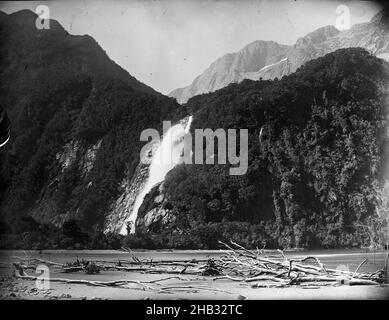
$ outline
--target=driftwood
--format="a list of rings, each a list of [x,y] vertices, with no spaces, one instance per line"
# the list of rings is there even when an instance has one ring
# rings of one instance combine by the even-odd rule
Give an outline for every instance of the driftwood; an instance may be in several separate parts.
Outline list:
[[[30,269],[35,271],[36,265],[43,264],[50,266],[55,271],[63,273],[72,273],[82,271],[90,274],[93,273],[98,273],[101,271],[106,271],[111,270],[133,272],[141,272],[153,274],[171,274],[202,275],[205,273],[206,263],[200,264],[199,262],[185,261],[161,261],[143,260],[143,261],[135,259],[134,261],[118,261],[117,263],[109,262],[77,260],[75,262],[62,264],[35,258],[29,259],[25,259],[17,257],[20,261],[20,265],[26,270]]]
[[[229,245],[225,243],[219,242],[229,250],[225,256],[220,257],[219,262],[224,275],[215,279],[228,279],[236,281],[250,282],[257,282],[251,287],[274,287],[298,285],[305,283],[309,285],[328,285],[329,283],[335,285],[378,285],[386,281],[383,270],[379,270],[373,273],[367,274],[358,272],[366,260],[361,263],[354,272],[345,271],[326,268],[317,257],[310,256],[300,259],[288,259],[282,251],[278,250],[279,254],[278,259],[270,259],[261,252],[248,250],[240,245],[233,242]],[[312,259],[316,264],[308,264]]]
[[[214,288],[208,287],[188,285],[183,286],[162,284],[162,282],[174,279],[189,282],[197,280],[201,277],[209,277],[214,280],[226,280],[238,282],[253,288],[282,287],[299,286],[303,288],[318,288],[322,286],[357,285],[378,285],[386,281],[384,269],[371,273],[359,273],[360,269],[367,260],[362,261],[354,272],[326,268],[317,257],[311,256],[299,259],[293,258],[289,259],[281,250],[266,251],[263,249],[249,250],[232,241],[230,244],[220,242],[226,249],[220,257],[204,260],[154,260],[140,259],[133,255],[130,260],[107,261],[101,260],[92,261],[78,260],[71,263],[61,264],[56,262],[39,259],[18,258],[19,262],[14,264],[16,277],[29,280],[34,280],[38,278],[28,275],[25,270],[33,269],[40,264],[45,264],[55,271],[62,273],[84,272],[89,273],[95,273],[111,270],[130,272],[138,272],[150,274],[171,274],[172,276],[150,281],[126,280],[107,281],[81,280],[58,278],[48,278],[47,281],[108,287],[133,288],[155,290],[162,292],[182,291],[195,292],[202,290],[229,292]],[[189,275],[193,278],[184,278],[183,275]],[[265,253],[272,252],[270,257]],[[194,280],[193,276],[198,276]]]
[[[200,291],[204,291],[221,292],[235,295],[237,293],[212,287],[187,285],[179,286],[167,286],[160,283],[172,279],[188,282],[191,280],[180,276],[173,276],[149,281],[131,280],[126,279],[122,280],[108,281],[100,281],[90,280],[74,279],[37,277],[28,275],[20,264],[14,262],[15,272],[15,277],[20,279],[37,281],[35,280],[57,282],[69,284],[79,284],[91,286],[109,287],[126,288],[130,288],[129,285],[136,285],[140,286],[142,290],[146,289],[159,292],[160,293],[170,293],[179,292],[196,293]],[[244,298],[246,297],[240,296],[238,298]]]
[[[159,282],[165,281],[173,279],[184,281],[189,281],[189,279],[177,276],[173,277],[169,277],[153,280],[147,281],[133,280],[123,279],[125,280],[105,281],[86,280],[78,279],[72,279],[45,277],[41,277],[31,276],[26,273],[23,268],[20,264],[14,263],[15,271],[15,277],[22,279],[29,280],[35,280],[55,282],[60,282],[70,284],[82,284],[94,286],[122,287],[131,284],[135,284],[140,285],[146,287],[150,289],[157,290],[157,289],[150,286],[150,284],[155,284],[160,285]]]

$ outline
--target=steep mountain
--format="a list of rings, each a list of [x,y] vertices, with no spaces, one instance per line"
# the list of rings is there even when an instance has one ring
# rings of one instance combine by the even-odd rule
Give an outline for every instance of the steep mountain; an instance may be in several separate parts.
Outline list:
[[[182,164],[169,172],[164,182],[153,189],[145,199],[138,214],[136,235],[128,240],[128,245],[137,246],[187,248],[218,248],[218,240],[225,241],[233,240],[248,247],[286,248],[293,247],[334,247],[372,245],[381,241],[378,234],[373,232],[378,227],[376,193],[381,188],[389,171],[389,64],[360,48],[340,49],[308,62],[295,72],[280,79],[255,81],[245,80],[238,84],[232,84],[215,92],[193,97],[186,105],[194,116],[190,132],[194,138],[196,129],[217,129],[248,128],[248,173],[237,176],[230,175],[231,164],[201,165]]]
[[[229,53],[215,61],[205,72],[196,78],[190,86],[172,91],[168,96],[175,97],[179,103],[185,102],[191,97],[200,94],[217,90],[226,86],[231,83],[242,81],[244,79],[259,79],[259,75],[272,65],[282,64],[290,47],[285,45],[282,45],[272,41],[255,41],[236,53]]]
[[[219,59],[210,66],[204,73],[199,76],[187,87],[174,90],[168,95],[176,98],[178,102],[185,103],[193,96],[217,90],[231,83],[239,82],[245,79],[259,80],[260,78],[267,79],[281,78],[295,71],[308,61],[317,58],[341,48],[358,47],[364,48],[378,57],[383,58],[389,61],[389,19],[387,13],[385,9],[377,14],[367,23],[356,24],[348,30],[340,31],[333,26],[322,27],[297,40],[294,46],[288,46],[260,41],[253,42],[237,53],[229,54]],[[238,63],[241,61],[258,61],[262,63],[251,63],[248,70],[245,63]],[[265,50],[268,46],[273,49]]]
[[[78,248],[83,247],[106,248],[94,235],[103,236],[103,231],[118,232],[135,206],[136,199],[148,179],[148,165],[139,162],[139,155],[144,143],[139,141],[140,133],[147,128],[155,128],[162,132],[162,121],[170,118],[174,124],[187,116],[186,109],[193,117],[189,132],[194,136],[195,129],[249,128],[249,153],[247,174],[240,176],[229,176],[230,165],[179,165],[169,172],[163,182],[156,185],[144,196],[136,221],[136,234],[126,237],[128,247],[216,248],[218,240],[234,240],[248,247],[334,247],[372,244],[379,241],[361,227],[377,228],[375,190],[381,187],[389,163],[388,110],[389,69],[386,62],[359,48],[341,49],[312,60],[312,51],[321,48],[324,43],[332,43],[336,47],[338,37],[348,35],[328,26],[299,40],[293,48],[269,42],[259,42],[247,47],[242,54],[225,57],[224,63],[234,68],[248,77],[274,73],[291,73],[280,79],[254,81],[245,79],[209,94],[194,96],[183,109],[173,98],[165,97],[139,82],[114,63],[91,37],[69,35],[58,22],[52,20],[48,30],[38,30],[35,26],[36,15],[28,10],[8,15],[0,13],[0,105],[4,107],[11,121],[11,140],[0,149],[0,236],[7,234],[5,241],[1,240],[0,247],[32,248],[36,243],[46,248]],[[384,37],[378,30],[386,27],[384,16],[378,16],[369,23],[370,29],[357,41],[384,58],[387,42],[370,43],[369,36]],[[356,36],[350,35],[350,45],[356,43]],[[300,68],[297,61],[310,60]],[[151,151],[143,155],[149,159]],[[93,241],[85,240],[91,234]]]
[[[0,204],[1,220],[12,226],[17,226],[21,217],[31,216],[39,222],[60,226],[69,219],[76,219],[85,230],[94,230],[103,228],[109,208],[119,195],[122,181],[131,180],[139,163],[139,153],[143,144],[139,139],[140,133],[147,128],[160,129],[163,120],[170,119],[174,122],[181,118],[179,105],[173,99],[164,96],[138,81],[109,58],[104,51],[93,38],[87,35],[79,36],[71,35],[55,20],[50,20],[50,29],[37,29],[35,25],[37,14],[24,10],[8,15],[2,12],[0,16],[0,103],[5,109],[11,121],[11,138],[8,144],[0,149]]]

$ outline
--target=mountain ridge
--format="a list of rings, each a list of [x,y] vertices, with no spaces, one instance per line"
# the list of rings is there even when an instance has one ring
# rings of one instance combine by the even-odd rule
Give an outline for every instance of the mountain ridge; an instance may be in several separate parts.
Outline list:
[[[8,24],[12,24],[13,27],[17,26],[28,35],[31,36],[33,33],[35,37],[39,38],[42,32],[55,32],[55,34],[63,40],[63,50],[80,47],[78,48],[85,53],[88,53],[88,49],[91,53],[95,52],[96,62],[91,59],[94,63],[94,66],[88,65],[89,61],[79,61],[80,68],[84,67],[88,67],[92,70],[95,70],[102,75],[116,77],[130,85],[132,87],[147,93],[158,95],[162,95],[161,93],[143,83],[134,77],[126,70],[113,61],[101,47],[95,39],[87,34],[83,35],[73,35],[66,31],[64,27],[56,20],[50,18],[50,28],[46,30],[39,30],[35,28],[35,22],[38,17],[37,14],[30,10],[24,9],[10,14],[0,11],[1,15],[0,22],[4,24],[4,28]],[[35,32],[32,32],[32,26]]]
[[[286,46],[286,52],[280,51],[277,57],[283,56],[285,60],[279,59],[280,63],[272,65],[265,69],[258,68],[249,72],[239,67],[239,63],[235,64],[239,68],[232,68],[231,65],[223,61],[225,56],[219,58],[213,63],[188,86],[171,91],[168,95],[175,98],[180,103],[186,103],[188,99],[196,95],[214,91],[226,86],[231,83],[239,82],[245,79],[255,80],[280,78],[295,71],[301,66],[308,61],[314,59],[341,48],[356,47],[361,47],[378,56],[389,61],[389,47],[388,18],[386,10],[382,10],[375,15],[369,22],[353,25],[349,30],[340,31],[334,26],[330,25],[319,28],[298,39],[294,45],[290,46]],[[244,59],[245,48],[259,41],[254,41],[235,53],[229,54],[238,59]],[[252,55],[259,55],[264,54],[259,50]],[[218,62],[218,68],[216,68],[215,62]],[[221,79],[215,83],[214,79]]]
[[[27,9],[10,15],[0,15],[0,56],[0,103],[7,113],[11,123],[11,139],[0,151],[0,218],[16,225],[20,217],[31,216],[39,222],[59,226],[69,219],[77,219],[87,231],[95,228],[104,222],[107,209],[116,198],[120,181],[127,177],[131,179],[135,172],[142,144],[139,140],[139,134],[146,128],[160,128],[166,118],[178,122],[182,112],[174,99],[164,96],[153,89],[139,82],[111,59],[90,35],[70,35],[59,23],[50,20],[50,29],[37,29],[35,25],[36,14]]]
[[[240,176],[229,176],[230,164],[200,165],[179,165],[169,172],[164,182],[147,195],[138,213],[137,232],[127,243],[130,247],[144,246],[153,247],[212,249],[218,248],[218,241],[228,241],[232,239],[245,247],[290,248],[298,247],[311,248],[332,248],[370,246],[386,243],[385,236],[360,227],[373,225],[379,221],[376,210],[379,205],[376,195],[377,189],[383,185],[389,169],[388,103],[389,99],[389,63],[372,55],[363,48],[344,48],[307,62],[296,71],[280,79],[253,81],[247,79],[239,83],[231,84],[219,90],[191,98],[185,106],[193,115],[193,121],[190,131],[238,128],[248,128],[249,143],[247,173]]]
[[[217,248],[218,240],[234,240],[248,247],[340,247],[371,244],[365,232],[358,229],[357,223],[368,223],[375,211],[374,188],[379,182],[381,167],[388,164],[389,144],[383,134],[387,128],[388,64],[360,48],[340,49],[308,62],[280,80],[242,81],[213,92],[193,97],[184,108],[172,98],[150,92],[130,78],[121,80],[117,75],[117,69],[89,35],[69,37],[60,27],[49,30],[36,30],[34,21],[27,17],[28,23],[16,26],[1,19],[0,39],[5,45],[0,47],[0,104],[4,106],[12,122],[11,139],[0,151],[0,228],[7,231],[7,238],[0,243],[1,248],[105,248],[97,238],[104,238],[104,227],[111,225],[110,236],[131,211],[133,201],[147,178],[149,168],[138,158],[144,143],[139,141],[139,134],[146,128],[155,128],[162,133],[162,121],[168,119],[177,122],[189,113],[193,115],[191,131],[208,128],[213,129],[248,128],[250,141],[247,175],[230,176],[226,165],[179,165],[168,173],[162,186],[157,186],[144,198],[136,223],[139,233],[125,237],[127,247]],[[275,68],[286,68],[291,63],[282,56],[291,48],[267,42],[256,42],[239,60],[230,55],[228,63],[243,69],[246,74],[271,72]],[[88,244],[78,227],[90,235],[95,244]],[[328,37],[335,30],[324,30],[324,37]],[[261,50],[266,54],[260,57],[252,53]]]

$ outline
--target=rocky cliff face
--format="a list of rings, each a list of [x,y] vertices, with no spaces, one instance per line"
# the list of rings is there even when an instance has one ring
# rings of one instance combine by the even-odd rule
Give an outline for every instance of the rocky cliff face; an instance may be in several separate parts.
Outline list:
[[[30,214],[32,217],[39,221],[45,221],[59,227],[67,220],[73,218],[77,218],[77,211],[67,210],[64,211],[60,209],[53,198],[59,183],[64,180],[67,171],[73,166],[77,166],[80,170],[80,180],[88,181],[89,174],[93,168],[97,154],[101,146],[102,140],[100,140],[95,144],[85,148],[78,140],[73,140],[63,146],[62,150],[55,155],[60,169],[53,175],[48,183],[42,188],[40,198],[36,201],[35,206],[31,209]],[[92,182],[88,182],[87,188],[92,187]]]
[[[151,145],[145,145],[146,151],[142,160],[138,165],[134,174],[130,180],[127,174],[122,183],[119,198],[114,202],[109,213],[106,218],[105,228],[105,232],[118,232],[125,234],[138,228],[148,228],[161,221],[166,222],[170,221],[170,213],[165,204],[163,181],[165,177],[177,164],[181,163],[185,144],[185,136],[190,128],[192,117],[185,117],[165,132],[161,141],[156,141]]]
[[[139,210],[137,219],[135,225],[136,230],[139,230],[145,232],[157,230],[163,226],[173,222],[176,218],[169,207],[165,194],[163,182],[156,185],[145,198],[143,203]]]
[[[378,57],[389,60],[389,40],[388,17],[385,11],[381,11],[368,23],[354,25],[349,30],[339,31],[333,26],[326,26],[318,29],[297,40],[294,46],[281,45],[275,42],[263,41],[255,41],[236,53],[227,54],[215,62],[188,86],[174,90],[169,95],[176,98],[179,103],[186,103],[188,99],[196,95],[215,91],[226,86],[231,83],[239,82],[245,79],[255,80],[280,78],[295,71],[306,62],[342,48],[357,47],[362,47]]]
[[[133,210],[137,196],[146,185],[149,174],[149,169],[152,158],[152,156],[160,144],[155,142],[145,153],[145,159],[140,161],[133,176],[126,174],[120,186],[120,194],[116,201],[112,205],[110,210],[106,217],[105,226],[104,228],[105,232],[110,232],[119,233],[129,216]]]

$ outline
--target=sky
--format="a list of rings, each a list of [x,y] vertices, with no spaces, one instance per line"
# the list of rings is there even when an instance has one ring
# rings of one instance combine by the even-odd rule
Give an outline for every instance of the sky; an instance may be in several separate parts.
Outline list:
[[[279,1],[259,0],[140,0],[126,1],[122,0],[104,1],[94,0],[74,1],[36,1],[0,2],[0,10],[10,13],[23,9],[29,9],[35,12],[38,5],[46,5],[50,11],[50,18],[59,21],[69,33],[79,35],[88,34],[93,37],[113,60],[139,80],[162,93],[167,94],[174,89],[188,85],[214,61],[225,54],[238,51],[251,42],[258,40],[271,40],[284,44],[292,45],[300,37],[324,25],[336,25],[337,14],[335,9],[340,5],[347,5],[350,10],[350,25],[369,21],[373,15],[379,11],[380,7],[372,1],[316,1],[284,0]]]

